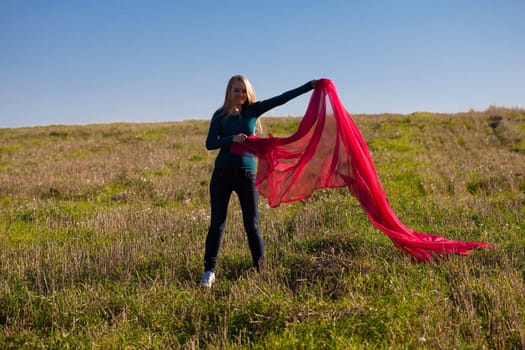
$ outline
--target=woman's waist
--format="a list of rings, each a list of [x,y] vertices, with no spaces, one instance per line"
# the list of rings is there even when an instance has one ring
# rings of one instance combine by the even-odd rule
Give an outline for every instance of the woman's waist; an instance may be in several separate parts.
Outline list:
[[[250,175],[254,173],[255,172],[251,169],[247,168],[238,168],[240,167],[234,168],[226,168],[214,167],[214,172],[218,174],[225,175],[239,176]]]
[[[226,169],[244,169],[249,171],[254,172],[256,167],[256,162],[255,158],[251,157],[234,155],[230,154],[222,154],[220,153],[217,157],[215,161],[215,168]]]

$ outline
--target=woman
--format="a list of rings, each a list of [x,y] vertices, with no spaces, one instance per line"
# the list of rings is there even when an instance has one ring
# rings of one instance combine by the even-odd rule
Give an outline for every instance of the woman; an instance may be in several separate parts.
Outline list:
[[[231,154],[229,150],[231,143],[243,143],[249,135],[253,135],[259,117],[267,111],[311,90],[316,86],[317,80],[313,80],[295,89],[286,92],[278,96],[262,101],[256,101],[254,92],[250,83],[243,75],[235,75],[228,82],[223,106],[216,111],[211,120],[205,147],[209,150],[220,149],[215,161],[215,168],[212,175],[210,185],[211,207],[211,221],[206,240],[204,263],[205,271],[200,280],[200,286],[206,288],[211,287],[215,280],[215,271],[220,244],[226,221],[228,204],[233,190],[237,193],[242,210],[244,227],[247,234],[254,267],[259,270],[264,254],[264,245],[262,237],[259,231],[258,212],[258,193],[255,183],[255,174],[256,164],[254,156]]]

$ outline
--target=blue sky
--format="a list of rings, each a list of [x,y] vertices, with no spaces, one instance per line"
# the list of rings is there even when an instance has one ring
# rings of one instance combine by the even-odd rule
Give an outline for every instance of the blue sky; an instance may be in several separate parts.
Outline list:
[[[230,76],[240,73],[246,75],[253,85],[258,99],[271,97],[315,78],[329,78],[334,82],[347,109],[353,114],[364,113],[459,112],[471,109],[484,110],[490,105],[524,108],[525,104],[525,1],[521,0],[335,0],[317,1],[283,0],[223,1],[145,0],[0,0],[0,127],[124,122],[150,122],[208,118],[223,102],[225,86]],[[310,98],[307,94],[271,111],[267,115],[302,115]]]

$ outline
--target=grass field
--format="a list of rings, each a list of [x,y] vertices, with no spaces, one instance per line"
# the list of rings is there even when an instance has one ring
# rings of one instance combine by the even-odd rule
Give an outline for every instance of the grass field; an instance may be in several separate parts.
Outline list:
[[[179,348],[242,349],[515,349],[525,348],[525,110],[491,107],[487,111],[452,114],[371,115],[354,117],[368,144],[394,211],[407,226],[422,232],[437,233],[453,239],[492,242],[493,250],[477,250],[465,257],[452,256],[434,263],[415,263],[394,247],[385,235],[373,227],[356,200],[345,189],[317,191],[311,199],[270,209],[261,198],[260,219],[267,250],[267,268],[261,275],[253,271],[237,198],[232,199],[217,272],[218,281],[211,290],[201,290],[197,283],[203,268],[204,241],[209,223],[208,184],[216,153],[203,148],[209,122],[198,121],[146,124],[118,124],[0,129],[0,334],[0,348],[149,349]],[[298,118],[263,118],[264,129],[278,137],[290,134],[298,124]]]

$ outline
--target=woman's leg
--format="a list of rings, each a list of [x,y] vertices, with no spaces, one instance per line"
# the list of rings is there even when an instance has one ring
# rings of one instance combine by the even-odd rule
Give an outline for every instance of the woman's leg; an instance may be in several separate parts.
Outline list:
[[[238,176],[237,181],[235,181],[235,190],[237,193],[240,201],[243,217],[244,228],[245,228],[248,238],[249,245],[252,256],[254,267],[259,268],[263,258],[264,258],[264,242],[259,230],[258,203],[258,191],[255,185],[255,174],[247,173]]]
[[[231,177],[226,174],[221,169],[217,169],[213,172],[210,184],[211,214],[211,221],[206,240],[204,261],[205,271],[214,271],[217,263],[217,258],[221,243],[222,234],[224,230],[226,221],[228,205],[231,195],[232,190],[231,185]]]

